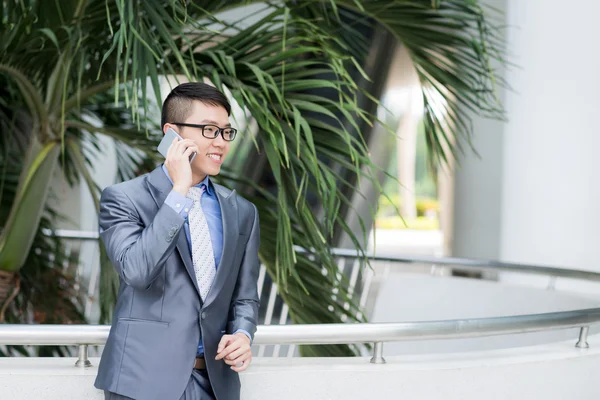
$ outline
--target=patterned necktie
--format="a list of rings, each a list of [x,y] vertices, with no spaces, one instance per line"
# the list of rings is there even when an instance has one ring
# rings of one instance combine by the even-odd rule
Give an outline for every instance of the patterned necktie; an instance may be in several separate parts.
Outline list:
[[[206,218],[201,206],[201,197],[204,191],[204,187],[201,188],[193,187],[189,189],[187,197],[194,201],[193,205],[188,214],[188,219],[191,239],[192,257],[195,273],[202,300],[205,300],[216,275],[216,270],[213,249],[207,222]]]

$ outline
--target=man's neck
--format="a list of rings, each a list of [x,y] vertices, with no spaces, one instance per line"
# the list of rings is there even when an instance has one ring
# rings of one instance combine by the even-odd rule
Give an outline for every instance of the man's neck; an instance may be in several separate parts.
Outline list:
[[[193,186],[197,186],[198,185],[203,181],[204,181],[207,175],[206,174],[202,175],[200,175],[193,173],[192,178]]]

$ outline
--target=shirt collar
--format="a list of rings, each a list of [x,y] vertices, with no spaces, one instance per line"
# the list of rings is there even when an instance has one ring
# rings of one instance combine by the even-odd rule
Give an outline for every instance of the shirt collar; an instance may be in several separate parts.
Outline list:
[[[204,186],[206,193],[210,196],[214,195],[213,194],[213,187],[208,175],[207,175],[203,181],[202,181],[197,185],[194,186],[200,188]],[[165,174],[171,183],[172,184],[174,183],[173,182],[169,175],[168,171],[165,166],[166,165],[162,164],[162,169]]]

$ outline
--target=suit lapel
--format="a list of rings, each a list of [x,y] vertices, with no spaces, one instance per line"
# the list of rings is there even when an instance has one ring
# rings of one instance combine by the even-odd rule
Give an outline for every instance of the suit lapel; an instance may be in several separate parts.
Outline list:
[[[193,261],[191,255],[190,249],[185,231],[183,228],[180,233],[176,247],[184,263],[186,269],[192,281],[201,300],[200,292],[195,272],[193,265]]]
[[[151,172],[148,179],[150,192],[156,203],[160,209],[169,193],[172,189],[172,185],[162,169],[162,166],[158,166],[155,170]],[[178,240],[176,246],[185,267],[200,297],[199,289],[195,273],[184,226],[179,233]]]
[[[239,238],[238,211],[237,204],[235,200],[235,190],[227,193],[220,187],[213,184],[217,198],[219,202],[222,220],[223,232],[223,244],[220,261],[217,270],[216,276],[214,281],[204,303],[205,306],[211,303],[217,296],[227,279],[228,275],[231,271],[231,267],[235,253],[234,249]]]

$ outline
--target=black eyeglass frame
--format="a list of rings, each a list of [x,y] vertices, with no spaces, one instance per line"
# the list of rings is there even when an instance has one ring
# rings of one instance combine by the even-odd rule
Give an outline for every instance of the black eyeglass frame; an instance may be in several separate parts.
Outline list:
[[[222,138],[226,141],[230,142],[234,140],[237,135],[237,129],[229,127],[227,128],[222,128],[216,125],[212,124],[200,124],[178,123],[174,122],[170,124],[179,126],[183,126],[197,128],[202,129],[202,136],[209,139],[216,139],[221,133]],[[205,135],[205,127],[209,126],[217,128],[216,134],[212,137]],[[222,132],[226,129],[229,129],[233,131],[231,139],[226,139]]]

